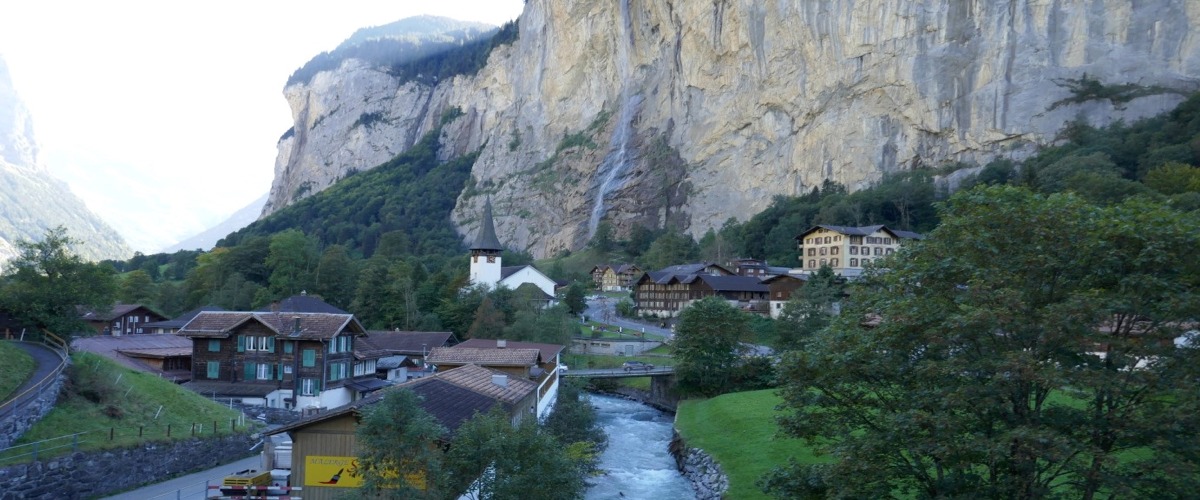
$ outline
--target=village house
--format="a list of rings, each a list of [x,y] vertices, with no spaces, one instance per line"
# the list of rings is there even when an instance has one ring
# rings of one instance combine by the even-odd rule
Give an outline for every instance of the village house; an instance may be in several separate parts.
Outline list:
[[[364,411],[381,400],[391,391],[403,388],[413,391],[421,400],[420,407],[449,432],[443,438],[447,443],[458,428],[475,414],[484,414],[497,405],[504,409],[515,425],[525,418],[535,406],[537,386],[534,382],[471,364],[462,366],[377,392],[352,404],[313,416],[266,432],[268,436],[286,434],[291,441],[289,486],[302,486],[304,499],[319,500],[339,498],[353,489],[362,486],[363,478],[357,474],[357,428]],[[337,481],[329,480],[337,474]]]
[[[178,383],[188,382],[192,376],[192,341],[188,338],[170,334],[154,335],[91,336],[75,338],[71,343],[71,350],[88,352],[102,356],[129,368],[154,375]]]
[[[144,334],[153,333],[145,325],[149,323],[164,321],[166,317],[141,304],[117,304],[106,310],[95,310],[84,307],[79,308],[80,318],[88,324],[97,334],[108,335],[121,335]]]
[[[717,264],[702,263],[668,267],[662,270],[643,274],[635,286],[634,303],[639,313],[660,318],[674,317],[693,302],[711,296],[717,296],[746,311],[762,314],[769,314],[768,289],[758,277],[738,276]]]
[[[454,369],[458,367],[473,364],[508,374],[513,378],[533,381],[537,387],[535,403],[534,407],[539,419],[548,415],[557,396],[559,377],[560,355],[564,349],[562,345],[486,339],[470,339],[452,347],[432,349],[425,361],[436,366],[438,372]]]
[[[644,271],[634,264],[620,264],[618,265],[605,265],[595,266],[591,272],[595,288],[602,291],[629,291]]]
[[[379,356],[376,365],[377,375],[384,380],[403,382],[413,378],[418,378],[432,373],[432,366],[427,366],[424,359],[432,348],[453,346],[457,341],[451,332],[380,331],[372,330],[358,342],[375,350]]]
[[[807,275],[797,274],[780,274],[778,275],[770,276],[762,280],[762,284],[766,285],[768,289],[768,293],[770,309],[770,317],[774,319],[778,319],[782,313],[784,305],[791,299],[796,290],[803,286],[807,279]]]
[[[376,377],[375,353],[355,357],[356,340],[367,334],[361,324],[350,314],[295,312],[201,312],[177,333],[192,340],[192,381],[184,386],[205,395],[220,398],[240,399],[241,403],[308,411],[345,405],[386,384]]]
[[[827,265],[838,275],[847,278],[855,278],[861,275],[864,268],[884,257],[893,254],[905,240],[922,239],[923,235],[907,231],[894,230],[881,225],[854,227],[826,225],[817,225],[795,237],[800,251],[800,270],[805,273],[812,273]]]

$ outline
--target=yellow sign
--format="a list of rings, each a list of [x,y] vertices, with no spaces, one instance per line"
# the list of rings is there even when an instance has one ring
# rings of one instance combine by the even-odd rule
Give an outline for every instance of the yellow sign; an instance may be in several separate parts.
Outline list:
[[[363,478],[359,473],[358,461],[356,457],[306,456],[305,463],[304,486],[329,487],[362,487]]]

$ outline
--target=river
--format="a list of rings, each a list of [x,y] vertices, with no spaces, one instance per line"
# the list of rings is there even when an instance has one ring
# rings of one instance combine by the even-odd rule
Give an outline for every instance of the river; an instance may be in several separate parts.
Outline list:
[[[585,498],[589,500],[616,499],[649,499],[660,500],[695,499],[695,494],[687,480],[677,472],[675,461],[667,451],[673,432],[673,416],[637,402],[613,397],[589,394],[590,401],[597,409],[598,419],[608,437],[608,446],[601,457],[600,466],[607,474],[590,480],[593,485],[588,489]]]

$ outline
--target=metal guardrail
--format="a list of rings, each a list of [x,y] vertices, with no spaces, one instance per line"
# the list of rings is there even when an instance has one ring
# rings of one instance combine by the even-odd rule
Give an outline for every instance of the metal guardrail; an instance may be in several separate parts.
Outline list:
[[[49,454],[56,455],[55,451],[70,447],[72,452],[78,451],[80,445],[89,442],[88,440],[80,440],[81,436],[95,431],[88,431],[51,438],[35,442],[13,446],[0,450],[0,465],[23,462],[28,457],[30,461],[37,461],[40,455]],[[20,453],[11,453],[15,450],[19,451],[29,449]]]
[[[62,338],[48,331],[42,331],[40,343],[44,344],[57,354],[59,358],[59,362],[52,371],[25,390],[6,401],[0,404],[0,420],[7,418],[12,414],[23,408],[30,402],[42,395],[43,391],[57,379],[67,365],[68,357],[68,349],[66,341]],[[16,341],[25,342],[26,333],[22,331],[19,337],[5,330],[5,339]]]

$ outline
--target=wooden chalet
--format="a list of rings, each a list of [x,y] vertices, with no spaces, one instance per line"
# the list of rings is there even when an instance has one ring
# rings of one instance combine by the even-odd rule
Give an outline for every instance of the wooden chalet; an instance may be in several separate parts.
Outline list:
[[[454,369],[458,367],[473,364],[508,374],[514,379],[530,380],[537,384],[536,411],[540,418],[548,413],[557,394],[559,380],[558,373],[560,354],[566,348],[562,345],[486,339],[470,339],[452,347],[433,349],[426,359],[428,363],[436,366],[438,372]]]
[[[185,385],[207,396],[240,399],[242,403],[305,410],[336,407],[347,404],[369,392],[387,385],[376,377],[374,352],[365,349],[357,358],[355,352],[357,341],[367,332],[351,314],[297,312],[202,312],[182,328],[178,334],[192,340],[192,381]]]
[[[770,316],[777,319],[782,312],[785,303],[791,300],[793,293],[805,284],[807,279],[807,275],[780,274],[768,277],[762,280],[762,284],[766,285],[768,289]]]
[[[192,376],[192,341],[188,338],[170,334],[158,335],[94,336],[76,338],[71,344],[73,350],[93,353],[107,358],[129,368],[148,373],[179,383],[188,382]]]
[[[79,308],[80,318],[88,324],[97,334],[118,336],[125,335],[155,333],[145,326],[151,323],[167,320],[165,316],[141,304],[117,304],[106,310],[99,310],[83,307]]]
[[[358,452],[356,431],[364,411],[378,402],[391,391],[405,389],[413,391],[421,400],[421,408],[436,420],[448,433],[442,438],[447,442],[462,424],[476,414],[484,414],[499,404],[516,424],[532,412],[535,403],[536,383],[518,378],[510,378],[507,374],[474,365],[465,365],[460,367],[379,391],[357,402],[268,431],[266,435],[287,434],[292,440],[290,486],[302,486],[304,499],[318,500],[339,498],[362,484],[362,478],[354,474]],[[330,476],[340,473],[339,480],[330,485]]]
[[[767,313],[768,288],[756,277],[701,273],[685,274],[678,274],[668,271],[658,271],[644,274],[635,287],[635,305],[639,312],[658,317],[674,317],[693,302],[711,296],[718,296],[743,309],[754,312]]]

